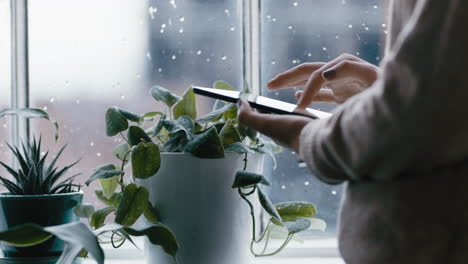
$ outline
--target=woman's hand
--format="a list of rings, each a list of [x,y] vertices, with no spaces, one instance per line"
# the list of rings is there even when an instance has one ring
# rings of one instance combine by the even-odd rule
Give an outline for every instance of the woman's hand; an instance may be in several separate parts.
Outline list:
[[[301,131],[307,124],[313,120],[309,118],[293,115],[285,115],[263,114],[253,111],[250,105],[247,101],[244,100],[240,101],[240,105],[238,117],[239,122],[271,138],[280,144],[293,150],[297,153],[299,153],[299,142]]]
[[[328,63],[305,63],[298,66],[278,75],[268,83],[268,88],[272,90],[302,86],[304,86],[304,90],[296,93],[296,97],[299,101],[297,109],[302,110],[309,106],[313,102],[329,102],[342,103],[352,96],[368,88],[374,83],[378,76],[379,72],[379,68],[357,57],[347,54],[343,54],[332,61]]]

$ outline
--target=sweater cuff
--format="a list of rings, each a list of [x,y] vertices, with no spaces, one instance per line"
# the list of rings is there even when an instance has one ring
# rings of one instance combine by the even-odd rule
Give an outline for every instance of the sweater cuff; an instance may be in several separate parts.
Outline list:
[[[300,139],[300,145],[299,149],[301,157],[303,158],[311,172],[320,180],[329,184],[340,184],[349,179],[345,174],[345,173],[338,168],[333,166],[333,156],[331,153],[327,153],[324,140],[321,135],[327,128],[327,123],[330,119],[325,119],[315,120],[306,125],[301,132]]]

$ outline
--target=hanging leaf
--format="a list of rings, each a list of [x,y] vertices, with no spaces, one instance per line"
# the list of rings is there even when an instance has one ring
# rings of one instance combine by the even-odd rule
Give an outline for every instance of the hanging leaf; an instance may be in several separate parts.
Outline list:
[[[230,145],[238,142],[242,142],[241,137],[237,129],[233,124],[231,120],[227,121],[223,128],[221,130],[219,134],[224,146]]]
[[[121,170],[117,170],[117,169],[114,165],[110,164],[99,167],[93,170],[93,174],[90,177],[86,182],[86,185],[89,186],[89,184],[95,180],[100,179],[108,179],[114,177],[120,176],[123,172]]]
[[[107,136],[114,136],[128,129],[128,123],[127,119],[123,116],[118,108],[114,106],[114,107],[109,108],[106,113],[106,132]]]
[[[95,209],[93,205],[88,203],[84,203],[75,207],[73,211],[74,211],[75,215],[81,218],[88,218],[94,213]]]
[[[257,138],[258,132],[251,128],[242,124],[240,124],[239,123],[238,128],[240,134],[243,138],[247,137],[251,140],[253,141]]]
[[[226,105],[209,113],[196,121],[197,122],[203,124],[211,122],[215,122],[222,118],[222,115],[226,112],[232,110],[236,110],[237,112],[237,106],[234,104],[226,104]]]
[[[120,114],[128,120],[131,121],[138,123],[142,120],[142,116],[135,113],[130,112],[122,109],[119,109]]]
[[[16,115],[21,117],[30,119],[33,118],[42,118],[48,120],[54,125],[55,131],[55,136],[54,134],[55,141],[57,141],[59,136],[58,131],[59,131],[59,127],[58,122],[57,122],[50,117],[48,113],[40,109],[34,108],[24,108],[18,109],[10,108],[6,108],[1,110],[0,111],[0,118],[9,115]]]
[[[115,147],[112,152],[114,156],[120,160],[124,160],[124,159],[126,155],[130,150],[130,147],[127,142],[123,142]],[[128,160],[128,156],[126,159]]]
[[[147,131],[148,134],[154,137],[158,135],[161,131],[163,129],[163,125],[162,121],[167,119],[167,108],[161,117],[158,123],[154,128],[155,129],[149,129],[151,130]]]
[[[184,115],[189,117],[193,120],[195,120],[197,116],[196,99],[195,93],[193,92],[192,88],[189,88],[185,93],[181,101],[177,102],[174,106],[172,110],[173,112],[173,116],[175,120]]]
[[[201,134],[195,135],[193,139],[184,147],[183,151],[190,153],[196,157],[205,158],[224,158],[224,150],[223,145],[221,139],[218,134],[216,128],[213,127],[206,131]]]
[[[249,153],[254,153],[254,151],[252,149],[241,142],[238,142],[231,144],[225,147],[225,151],[230,151],[235,152],[240,154]]]
[[[308,218],[308,219],[311,223],[310,228],[309,226],[308,230],[318,230],[324,232],[326,231],[327,224],[326,223],[324,220],[316,218]]]
[[[145,179],[151,177],[157,173],[160,167],[161,160],[159,147],[153,143],[140,143],[132,148],[131,156],[133,175],[136,178],[141,179]]]
[[[291,234],[294,234],[308,229],[310,227],[311,223],[309,219],[303,218],[299,218],[292,222],[283,222],[284,226],[289,230],[287,231]]]
[[[158,86],[153,86],[155,87],[152,87],[150,92],[153,97],[156,101],[161,102],[165,104],[169,107],[171,107],[175,104],[182,100],[180,97],[170,92],[166,89],[162,87]]]
[[[143,213],[146,207],[149,196],[147,189],[142,186],[138,186],[135,184],[129,184],[124,190],[122,198],[120,202],[116,213],[115,222],[124,226],[129,226],[133,225],[136,221]]]
[[[123,230],[132,236],[146,236],[150,242],[154,245],[160,245],[166,253],[172,256],[176,255],[179,248],[176,238],[173,232],[167,227],[161,224],[156,224],[139,230],[125,227]]]
[[[46,227],[42,229],[54,235],[65,242],[65,249],[60,258],[57,262],[59,264],[65,264],[72,263],[83,249],[87,251],[96,261],[99,264],[104,264],[104,253],[102,249],[99,244],[97,237],[93,233],[86,224],[80,222],[76,222],[57,226]]]
[[[103,192],[103,194],[106,198],[110,198],[114,193],[116,189],[119,184],[117,177],[112,177],[114,178],[104,179],[99,179],[100,184]]]
[[[130,126],[128,130],[127,138],[129,143],[132,147],[139,144],[140,142],[147,143],[152,142],[151,138],[149,137],[143,129],[137,126]]]
[[[232,91],[236,91],[236,89],[226,82],[221,80],[220,80],[213,82],[213,87],[217,89],[228,90]]]
[[[147,205],[143,213],[143,214],[147,220],[151,223],[158,223],[158,218],[156,209],[152,206],[152,205],[148,200]]]
[[[106,197],[103,192],[102,190],[95,190],[94,192],[99,201],[100,201],[106,205],[111,206],[113,206],[117,197],[118,197],[120,193],[113,193],[110,197]]]
[[[271,182],[262,175],[246,171],[240,170],[236,172],[236,175],[232,188],[239,188],[252,187],[258,184],[261,184],[269,186],[271,185]]]
[[[26,224],[20,226],[14,227],[0,233],[0,240],[8,244],[19,247],[26,247],[36,245],[45,242],[53,236],[49,232],[45,231],[39,226],[35,224]]]
[[[316,215],[317,213],[316,207],[312,203],[303,201],[296,201],[292,202],[285,202],[276,204],[275,206],[279,214],[284,222],[292,222],[299,218],[310,218]]]
[[[190,117],[186,116],[182,116],[178,118],[178,119],[174,121],[170,120],[166,120],[160,121],[165,129],[171,133],[176,133],[180,131],[184,131],[185,132],[188,139],[191,139],[192,135],[194,132],[194,123],[192,119]]]
[[[161,116],[165,113],[159,112],[149,112],[147,113],[146,113],[142,116],[142,120],[145,121],[151,121],[155,119],[155,117],[160,116]]]
[[[170,136],[168,141],[164,144],[164,150],[167,152],[177,152],[182,150],[183,146],[185,146],[186,145],[188,141],[186,133],[184,131],[180,131],[175,133]]]
[[[261,188],[257,188],[258,197],[260,202],[262,206],[269,215],[274,219],[280,222],[281,222],[281,218],[275,207],[271,201],[266,195]]]
[[[97,211],[93,213],[91,217],[90,226],[94,228],[95,229],[97,229],[103,226],[106,218],[107,216],[115,211],[114,207],[110,206],[105,208],[104,208]]]

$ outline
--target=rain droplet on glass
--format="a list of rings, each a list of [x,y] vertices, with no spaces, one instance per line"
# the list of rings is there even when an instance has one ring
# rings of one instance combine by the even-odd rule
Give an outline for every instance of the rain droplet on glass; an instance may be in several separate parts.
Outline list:
[[[200,51],[199,49],[196,53],[197,55],[201,55],[202,53],[201,49]]]
[[[307,56],[310,57],[312,56],[312,53],[308,53]]]
[[[125,100],[126,96],[125,98],[125,95],[120,95],[120,99],[123,100]]]
[[[305,181],[304,184],[306,186],[310,185],[310,182],[309,181]]]
[[[96,155],[99,157],[101,157],[102,154],[98,152]]]
[[[185,17],[183,16],[179,18],[180,23],[181,22],[185,22]]]
[[[152,19],[156,18],[155,17],[154,15],[157,11],[157,8],[152,6],[150,6],[148,11],[151,18]]]
[[[78,99],[77,98],[75,102],[77,103],[75,104],[80,104],[80,100]]]
[[[349,23],[348,28],[352,29],[350,28],[353,28],[353,26],[354,25],[350,24]]]
[[[287,186],[283,185],[282,184],[281,189],[285,190],[283,189],[286,189],[286,187]]]
[[[230,31],[235,31],[235,27],[233,26],[231,26],[230,29]]]
[[[161,73],[162,72],[162,68],[158,68],[158,72]]]
[[[276,65],[276,61],[274,60],[272,60],[271,63],[272,65]]]
[[[52,97],[49,99],[50,103],[54,103],[55,99],[56,98]]]
[[[331,193],[332,195],[336,195],[337,193],[337,191],[336,190],[332,190]]]
[[[65,86],[70,86],[70,82],[69,81],[65,81]]]
[[[327,47],[322,47],[323,52],[324,51],[327,51]]]
[[[210,62],[211,60],[212,59],[208,58],[207,57],[206,62]]]
[[[152,61],[150,60],[152,60],[151,53],[149,52],[147,52],[146,56],[148,60]]]
[[[173,8],[177,8],[176,1],[174,0],[170,0],[170,4],[171,4]]]
[[[90,146],[94,146],[96,144],[94,142],[90,142]]]
[[[221,60],[226,60],[227,58],[227,56],[223,56],[222,55]]]
[[[299,6],[298,5],[298,2],[294,2],[293,5],[295,7]]]
[[[227,16],[230,16],[230,10],[229,9],[225,9],[224,11]]]
[[[288,26],[289,31],[290,30],[293,30],[293,26]]]
[[[174,60],[177,58],[176,55],[172,55],[171,59]]]
[[[181,34],[185,31],[184,30],[183,28],[180,28],[178,32]]]
[[[161,28],[166,28],[167,26],[167,25],[163,23],[161,26]]]

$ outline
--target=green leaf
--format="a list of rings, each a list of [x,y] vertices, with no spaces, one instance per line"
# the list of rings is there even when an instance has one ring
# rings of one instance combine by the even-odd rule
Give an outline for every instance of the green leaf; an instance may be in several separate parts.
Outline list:
[[[249,153],[254,153],[254,151],[252,149],[241,142],[237,142],[226,146],[225,149],[225,151],[232,151],[240,154]]]
[[[279,214],[284,222],[292,222],[299,218],[310,218],[316,215],[317,213],[316,207],[312,203],[303,201],[296,201],[292,202],[285,202],[276,204],[275,206]]]
[[[7,108],[0,110],[0,118],[5,116],[8,115],[16,115],[21,117],[30,119],[31,118],[42,118],[48,120],[52,123],[53,123],[55,130],[55,136],[54,134],[55,141],[57,141],[59,136],[58,132],[59,128],[59,126],[57,122],[50,117],[48,113],[40,109],[34,108],[24,108],[18,109],[10,108]]]
[[[148,200],[147,205],[143,213],[143,214],[147,220],[151,223],[158,223],[158,218],[156,209],[152,206],[152,205]]]
[[[128,130],[128,134],[127,135],[129,144],[133,147],[133,146],[137,145],[142,142],[147,143],[152,142],[151,138],[149,137],[143,129],[137,126],[130,126]]]
[[[117,197],[118,197],[120,193],[113,193],[110,197],[106,197],[103,192],[102,190],[95,190],[94,192],[96,196],[98,199],[99,200],[106,205],[110,206],[114,206],[115,201]],[[118,207],[116,206],[115,206],[116,208]]]
[[[224,158],[224,150],[223,145],[221,139],[218,134],[216,128],[212,127],[210,129],[201,134],[195,135],[193,139],[184,147],[183,151],[190,153],[195,156],[202,158]]]
[[[196,121],[197,122],[203,124],[217,121],[221,118],[224,113],[235,109],[237,112],[237,106],[234,104],[226,104],[226,105],[209,113]]]
[[[35,224],[24,224],[26,225],[17,226],[9,229],[0,233],[0,240],[8,244],[19,247],[26,247],[36,245],[45,242],[53,236],[51,234],[45,231],[39,226]]]
[[[158,224],[139,230],[127,227],[123,230],[132,236],[146,236],[150,242],[154,245],[160,245],[166,253],[172,256],[176,255],[179,248],[176,238],[173,232],[167,227],[161,224]]]
[[[86,182],[86,185],[89,186],[89,184],[95,180],[100,179],[107,179],[119,176],[123,173],[121,170],[117,170],[117,169],[114,165],[110,164],[99,167],[93,170],[93,174],[90,177]]]
[[[271,182],[262,175],[246,171],[245,171],[240,170],[236,172],[236,175],[232,188],[239,188],[250,187],[259,184],[261,184],[269,186],[271,185]]]
[[[225,90],[236,91],[236,89],[226,82],[221,80],[217,80],[219,81],[215,81],[213,85],[214,88],[219,89]]]
[[[158,86],[153,86],[155,87],[152,87],[150,92],[153,97],[156,101],[161,102],[165,104],[169,107],[171,107],[175,104],[182,100],[180,97],[170,92],[166,89],[162,87]]]
[[[238,129],[240,133],[243,138],[248,137],[250,140],[255,141],[256,137],[257,139],[258,132],[251,128],[242,124],[239,124],[238,127]]]
[[[192,119],[190,117],[186,116],[182,116],[175,120],[176,121],[168,120],[164,120],[160,121],[165,129],[171,133],[176,133],[180,131],[184,131],[185,132],[188,139],[192,138],[191,137],[194,132],[194,123]]]
[[[308,218],[308,219],[311,223],[310,228],[309,226],[308,230],[318,230],[324,232],[326,231],[327,224],[326,223],[324,220],[316,218]]]
[[[275,207],[271,201],[266,195],[261,188],[257,188],[258,197],[260,202],[260,203],[265,210],[271,217],[280,222],[281,222],[281,218],[278,212]]]
[[[88,226],[83,223],[79,222],[76,222],[62,225],[43,228],[46,231],[54,235],[65,242],[65,249],[57,263],[72,263],[83,249],[87,251],[96,261],[99,264],[104,264],[104,252],[100,246],[97,238],[89,228]]]
[[[103,194],[106,198],[110,198],[114,193],[116,189],[119,184],[117,177],[112,177],[114,178],[104,179],[99,179],[100,184],[103,192]]]
[[[161,117],[158,123],[154,128],[155,129],[149,129],[151,130],[147,131],[148,134],[154,137],[158,135],[161,131],[163,129],[163,125],[162,121],[167,119],[167,108]]]
[[[159,147],[153,143],[141,143],[132,148],[131,159],[132,163],[133,177],[140,179],[145,179],[151,177],[157,173],[160,167],[161,160]]]
[[[114,106],[114,107],[109,108],[106,113],[106,132],[107,136],[114,136],[128,129],[128,123],[127,119],[123,116],[118,108]]]
[[[81,218],[88,218],[94,213],[95,209],[93,205],[88,203],[83,203],[83,204],[76,206],[73,211],[74,211],[75,215]]]
[[[142,117],[142,120],[147,121],[155,120],[153,119],[157,116],[162,116],[165,114],[161,112],[147,112],[149,113],[145,113]]]
[[[130,150],[130,147],[127,142],[123,142],[115,147],[112,152],[114,156],[120,160],[124,160],[124,159],[126,155]],[[127,159],[128,161],[128,156]]]
[[[103,226],[106,218],[107,216],[115,211],[114,207],[110,206],[105,208],[104,208],[97,211],[93,213],[91,217],[90,226],[94,228],[95,229],[97,229]]]
[[[238,142],[242,142],[241,137],[238,131],[233,124],[232,121],[228,120],[220,132],[219,135],[222,141],[224,146],[230,145],[235,143]]]
[[[138,123],[142,120],[142,116],[135,113],[130,112],[125,110],[119,109],[119,111],[123,117],[124,116],[127,120],[132,121]]]
[[[311,223],[309,219],[303,218],[299,218],[292,222],[285,222],[283,223],[286,228],[287,228],[289,233],[292,234],[294,234],[308,229],[311,225]]]
[[[197,116],[196,98],[195,94],[192,89],[193,88],[189,88],[185,93],[181,101],[177,102],[174,106],[172,110],[173,112],[173,118],[177,120],[179,117],[184,116],[184,115],[189,117],[193,120],[195,120]]]
[[[175,133],[170,136],[168,141],[164,144],[164,150],[167,152],[177,152],[182,150],[183,146],[185,146],[188,142],[187,136],[185,132],[181,131]]]
[[[143,213],[147,205],[148,200],[149,196],[147,189],[142,186],[138,186],[135,184],[129,184],[125,189],[121,200],[116,213],[115,222],[124,226],[129,226],[133,225],[136,221]]]

